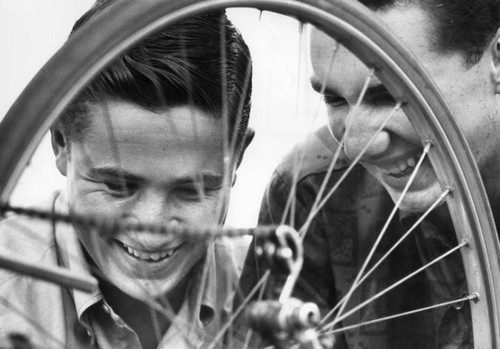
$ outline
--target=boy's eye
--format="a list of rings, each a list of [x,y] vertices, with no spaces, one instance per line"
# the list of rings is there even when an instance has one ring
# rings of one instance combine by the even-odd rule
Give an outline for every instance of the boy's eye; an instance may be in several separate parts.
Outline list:
[[[347,105],[347,101],[343,98],[335,95],[323,95],[323,99],[326,104],[333,107],[341,107]]]
[[[136,183],[129,182],[125,180],[119,181],[121,180],[118,180],[114,181],[108,181],[104,182],[104,184],[108,190],[112,195],[121,196],[131,195],[137,191],[138,189],[138,184]]]
[[[204,191],[202,187],[198,189],[194,187],[182,187],[178,189],[177,192],[184,197],[188,198],[192,198],[195,199],[200,198],[204,195]]]
[[[209,196],[213,193],[219,189],[215,186],[214,188],[200,185],[192,184],[193,185],[184,186],[177,188],[176,192],[181,198],[189,200],[200,200],[205,197]]]
[[[368,88],[368,89],[364,97],[364,102],[372,106],[382,106],[395,105],[396,102],[394,98],[385,87],[384,85],[378,85]]]
[[[181,198],[189,200],[198,200],[202,199],[206,194],[207,196],[208,189],[200,185],[192,184],[193,185],[182,186],[176,189],[177,193]]]
[[[374,105],[395,105],[396,103],[395,99],[387,92],[382,92],[384,93],[380,93],[367,97],[366,100],[369,104]]]

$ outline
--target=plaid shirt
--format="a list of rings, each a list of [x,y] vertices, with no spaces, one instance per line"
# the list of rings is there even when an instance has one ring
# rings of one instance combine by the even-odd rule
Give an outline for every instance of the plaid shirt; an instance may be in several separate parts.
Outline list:
[[[361,166],[357,166],[314,218],[304,238],[304,265],[293,295],[301,300],[316,302],[324,315],[347,293],[394,206],[393,202],[379,182]],[[440,348],[473,348],[469,303],[443,307],[361,327],[336,336],[335,349]],[[316,132],[304,143],[299,145],[283,160],[274,173],[262,203],[259,224],[281,224],[284,208],[293,184],[294,169],[302,161],[295,192],[296,203],[293,215],[288,214],[284,222],[299,229],[307,218],[333,156],[335,146],[325,127]],[[399,286],[342,321],[342,327],[460,298],[467,293],[467,288],[460,253],[456,252]],[[458,244],[450,222],[443,222],[430,215],[362,285],[352,296],[346,310],[354,307]],[[372,259],[372,265],[411,227],[417,218],[399,213],[392,221]],[[255,257],[253,241],[245,262],[240,286],[245,294],[249,292],[267,268]],[[348,163],[348,159],[341,156],[328,183],[326,193],[342,175]]]

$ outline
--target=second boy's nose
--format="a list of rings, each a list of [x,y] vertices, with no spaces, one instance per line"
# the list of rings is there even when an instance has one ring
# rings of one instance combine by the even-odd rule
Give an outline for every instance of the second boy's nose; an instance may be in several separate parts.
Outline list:
[[[368,112],[361,107],[357,111],[351,112],[345,121],[344,140],[344,148],[346,153],[349,158],[354,159],[358,157],[362,160],[375,158],[379,157],[388,149],[390,141],[390,135],[388,131],[380,128],[383,124],[384,119],[378,113]]]

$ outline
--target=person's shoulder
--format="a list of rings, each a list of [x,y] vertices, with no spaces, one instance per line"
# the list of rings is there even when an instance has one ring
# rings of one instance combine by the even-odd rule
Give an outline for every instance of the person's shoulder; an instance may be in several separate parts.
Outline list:
[[[298,183],[304,178],[312,175],[325,173],[335,157],[338,157],[334,167],[334,171],[341,170],[348,166],[349,160],[343,151],[338,152],[339,143],[334,139],[326,125],[321,127],[309,134],[301,141],[294,146],[281,161],[276,168],[274,175],[279,177],[286,181],[295,176]]]
[[[12,332],[21,333],[42,347],[53,347],[64,338],[64,325],[60,286],[1,268],[0,269],[0,296],[4,301],[5,306],[0,313],[0,336]],[[27,265],[46,266],[57,266],[57,251],[54,236],[53,223],[49,220],[30,217],[19,214],[9,216],[0,222],[0,254],[7,260],[17,260]],[[45,212],[51,212],[54,196],[32,207]],[[51,321],[46,321],[49,313]],[[46,333],[50,336],[42,335]]]
[[[0,222],[0,254],[4,255],[11,258],[18,258],[24,262],[28,263],[55,262],[55,244],[53,224],[51,220],[30,217],[20,214],[16,214],[7,217]],[[52,197],[36,205],[35,208],[45,212],[50,212],[54,198]],[[13,274],[3,269],[0,269],[0,284],[11,278]]]

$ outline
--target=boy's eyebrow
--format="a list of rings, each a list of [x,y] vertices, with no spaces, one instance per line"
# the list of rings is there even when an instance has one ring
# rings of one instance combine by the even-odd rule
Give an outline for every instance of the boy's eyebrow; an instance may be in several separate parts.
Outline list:
[[[386,94],[390,95],[389,91],[387,89],[382,83],[376,85],[370,86],[368,87],[366,92],[365,95],[367,97],[371,97],[380,95],[384,95]]]
[[[316,80],[311,80],[311,85],[314,90],[319,93],[323,93],[325,95],[339,96],[339,93],[334,89],[328,86],[324,86],[324,84]],[[365,97],[370,97],[385,94],[390,94],[386,87],[381,83],[376,81],[376,84],[369,86],[366,91]]]
[[[121,179],[129,181],[141,181],[141,178],[137,176],[122,170],[116,168],[106,167],[101,168],[93,168],[89,170],[89,174],[92,176],[115,178]],[[209,173],[197,174],[199,175],[187,176],[179,177],[174,180],[177,185],[192,184],[199,181],[211,185],[221,185],[224,180],[224,176],[216,174]]]
[[[115,168],[107,167],[103,167],[101,168],[93,168],[89,169],[89,174],[92,176],[107,177],[111,178],[112,177],[127,180],[133,181],[137,181],[141,179],[140,178],[132,174],[122,170]]]
[[[338,96],[339,95],[338,92],[328,86],[324,85],[323,83],[313,79],[310,81],[312,88],[317,92],[321,94]]]
[[[200,175],[181,177],[176,179],[176,183],[180,185],[187,184],[192,184],[199,181],[200,182],[211,185],[221,185],[224,181],[224,177],[225,176],[208,173],[203,173],[205,174],[198,174]]]

